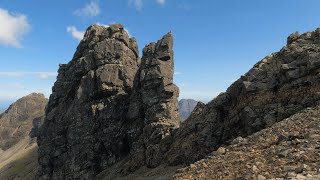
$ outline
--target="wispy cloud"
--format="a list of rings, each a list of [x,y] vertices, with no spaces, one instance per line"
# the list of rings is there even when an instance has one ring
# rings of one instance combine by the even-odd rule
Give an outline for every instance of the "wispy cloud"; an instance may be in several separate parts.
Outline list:
[[[129,0],[129,5],[133,5],[137,10],[141,10],[143,6],[143,1],[141,0]]]
[[[178,71],[174,72],[174,75],[182,75],[184,73],[180,72],[176,72]]]
[[[71,26],[67,27],[67,32],[69,32],[72,36],[73,37],[78,40],[81,41],[83,39],[85,31],[84,33],[84,31],[80,31],[74,26]]]
[[[101,11],[100,10],[99,1],[91,1],[82,8],[80,9],[78,9],[74,11],[74,15],[84,17],[94,17],[99,15]]]
[[[166,2],[166,0],[156,0],[157,3],[161,5],[164,5]]]
[[[15,72],[0,72],[0,77],[21,77],[30,76],[34,76],[40,79],[47,79],[52,78],[57,76],[57,73],[55,72],[29,72],[17,71]]]
[[[142,10],[144,0],[129,0],[129,5],[134,6],[136,9],[137,10],[139,11]],[[166,2],[166,0],[155,0],[157,4],[162,5],[164,5]]]
[[[22,47],[21,43],[21,39],[30,31],[31,27],[26,16],[27,15],[11,13],[7,10],[3,9],[0,8],[0,44],[11,46],[18,48]]]
[[[178,5],[178,8],[182,9],[186,11],[190,11],[192,9],[190,5],[185,3],[182,3]]]

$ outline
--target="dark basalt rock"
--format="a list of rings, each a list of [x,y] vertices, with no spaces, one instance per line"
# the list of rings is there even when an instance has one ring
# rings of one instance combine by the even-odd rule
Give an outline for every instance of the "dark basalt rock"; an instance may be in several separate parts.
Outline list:
[[[315,106],[320,104],[320,29],[300,35],[296,33],[289,36],[287,45],[279,52],[271,54],[259,62],[243,76],[231,85],[228,89],[206,105],[199,103],[188,119],[180,125],[177,99],[179,92],[177,87],[173,82],[173,38],[170,32],[156,43],[150,43],[143,50],[143,56],[140,61],[136,40],[128,36],[122,25],[116,24],[108,28],[95,25],[89,27],[72,60],[67,65],[60,65],[58,79],[54,86],[46,112],[46,117],[38,135],[39,155],[39,179],[93,179],[102,171],[107,172],[108,168],[117,170],[116,174],[124,174],[132,172],[143,166],[153,168],[162,165],[175,165],[188,164],[203,158],[223,144],[231,143],[233,139],[250,135],[290,116],[307,107]]]
[[[97,174],[108,167],[128,157],[133,157],[128,161],[136,161],[127,165],[127,169],[132,170],[145,165],[153,167],[161,163],[163,152],[158,150],[161,140],[171,135],[172,130],[179,127],[179,122],[177,106],[178,89],[173,83],[173,36],[169,33],[156,43],[152,43],[144,48],[142,60],[138,57],[138,47],[135,39],[129,37],[121,24],[115,24],[107,28],[97,25],[93,25],[88,28],[83,39],[79,45],[73,58],[68,64],[60,65],[58,78],[53,88],[46,114],[46,118],[38,138],[40,167],[39,174],[39,179],[91,179]]]
[[[320,104],[320,28],[313,32],[308,32],[303,34],[295,33],[288,37],[288,44],[278,52],[266,57],[257,64],[243,76],[231,85],[226,92],[221,94],[205,106],[200,114],[185,121],[174,136],[174,142],[167,155],[167,159],[171,165],[186,163],[191,163],[199,159],[203,158],[209,153],[216,149],[221,145],[226,144],[235,138],[240,136],[244,137],[271,126],[275,123],[284,119],[294,114],[307,107],[315,106]],[[179,150],[184,149],[184,151]]]

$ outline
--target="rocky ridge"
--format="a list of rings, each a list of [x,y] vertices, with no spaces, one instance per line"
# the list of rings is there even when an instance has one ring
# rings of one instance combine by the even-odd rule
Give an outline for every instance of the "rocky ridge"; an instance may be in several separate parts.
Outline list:
[[[8,149],[26,137],[28,137],[31,130],[33,126],[33,119],[41,117],[44,115],[44,110],[47,104],[47,100],[43,94],[33,93],[29,95],[22,98],[18,100],[9,107],[4,113],[0,115],[0,148],[4,151]]]
[[[320,106],[313,108],[307,108],[285,120],[277,123],[270,127],[245,138],[238,137],[231,142],[231,145],[221,147],[216,151],[213,152],[206,158],[196,162],[187,167],[178,170],[173,179],[208,179],[210,176],[210,179],[257,179],[261,180],[268,179],[301,179],[306,179],[313,180],[320,179]]]
[[[29,95],[21,98],[11,105],[0,117],[0,179],[25,179],[23,180],[31,179],[29,180],[35,179],[38,165],[37,160],[37,146],[35,138],[34,138],[38,128],[42,125],[39,122],[36,129],[34,128],[35,122],[38,122],[37,119],[43,119],[45,112],[45,108],[48,101],[43,94],[33,93]]]
[[[178,114],[178,88],[172,83],[173,75],[173,39],[170,32],[156,43],[150,43],[143,50],[143,56],[140,60],[135,38],[129,38],[122,25],[116,24],[108,28],[95,25],[89,27],[71,62],[65,65],[60,65],[58,79],[53,88],[53,93],[50,98],[42,131],[38,134],[39,156],[40,169],[39,174],[40,179],[70,179],[78,178],[91,179],[102,172],[106,172],[110,169],[116,169],[115,177],[129,174],[141,168],[155,168],[168,165],[173,166],[187,165],[205,157],[222,146],[230,144],[237,136],[246,137],[258,131],[270,127],[276,123],[285,119],[305,108],[319,105],[320,99],[320,29],[300,35],[296,33],[290,35],[286,46],[278,52],[266,57],[255,65],[251,70],[230,86],[226,92],[221,94],[206,105],[199,103],[189,118],[180,126]],[[219,152],[226,153],[221,148]]]
[[[307,107],[319,105],[320,97],[320,28],[312,32],[308,32],[303,34],[295,33],[289,36],[287,45],[278,52],[266,57],[259,62],[243,76],[231,85],[226,92],[221,94],[206,105],[198,116],[186,120],[174,135],[174,142],[166,157],[170,165],[175,165],[183,163],[187,164],[203,158],[208,154],[223,144],[227,144],[239,136],[245,137],[265,128],[272,126],[276,122],[281,121]],[[179,150],[184,149],[184,151]]]
[[[75,179],[80,178],[91,179],[97,174],[108,167],[126,158],[128,162],[125,167],[126,171],[133,171],[142,166],[154,167],[160,164],[167,145],[171,138],[171,132],[180,126],[177,104],[177,99],[179,91],[177,87],[173,82],[173,38],[170,32],[156,43],[150,43],[143,50],[143,56],[140,61],[136,38],[130,38],[122,25],[116,24],[109,27],[93,25],[88,28],[83,39],[79,45],[73,59],[67,64],[60,65],[58,78],[53,88],[53,92],[50,98],[42,131],[38,136],[40,170],[39,171],[39,179]]]

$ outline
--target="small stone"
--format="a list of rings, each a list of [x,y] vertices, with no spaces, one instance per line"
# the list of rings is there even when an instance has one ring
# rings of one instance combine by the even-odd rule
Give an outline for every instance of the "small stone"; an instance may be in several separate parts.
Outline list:
[[[231,142],[231,145],[235,145],[240,143],[244,141],[244,138],[243,138],[240,136],[236,138]]]
[[[259,171],[260,170],[256,167],[258,166],[253,165],[252,170],[254,171],[252,172],[256,172],[255,173]]]
[[[196,167],[196,165],[192,164],[190,164],[190,169],[195,169]]]
[[[291,178],[295,178],[297,175],[296,173],[292,172],[288,172],[287,175],[287,177]]]
[[[202,166],[205,168],[209,166],[204,162],[203,161]]]
[[[226,148],[222,147],[219,147],[216,152],[218,152],[216,153],[222,155],[226,154],[227,151]]]
[[[300,166],[295,169],[295,173],[299,174],[303,172],[303,170],[304,170],[302,166]]]
[[[306,178],[306,177],[300,174],[299,174],[296,176],[297,180],[305,180]]]
[[[293,139],[295,140],[292,140],[292,144],[297,145],[301,143],[301,140],[297,139]]]
[[[282,134],[278,136],[277,140],[278,142],[276,143],[279,143],[283,141],[285,141],[289,138],[288,137]]]
[[[261,176],[263,175],[258,175],[258,180],[265,180],[267,178],[263,176]]]
[[[295,172],[296,168],[296,166],[284,166],[284,171],[287,172]]]
[[[301,168],[304,170],[310,170],[310,167],[308,165],[304,164],[300,166],[302,167]]]

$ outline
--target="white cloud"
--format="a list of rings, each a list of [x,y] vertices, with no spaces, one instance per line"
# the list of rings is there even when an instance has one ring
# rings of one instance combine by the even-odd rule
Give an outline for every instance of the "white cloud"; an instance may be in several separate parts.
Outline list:
[[[19,77],[30,76],[34,76],[40,79],[47,79],[52,78],[57,76],[57,73],[55,72],[29,72],[17,71],[15,72],[0,72],[0,77]]]
[[[137,10],[141,10],[143,5],[143,1],[141,0],[129,0],[129,4],[134,6]]]
[[[25,35],[30,31],[31,27],[26,16],[22,14],[17,14],[9,13],[9,11],[0,8],[0,44],[2,44],[19,48],[22,47],[21,42],[20,42],[24,35]]]
[[[167,0],[156,0],[157,3],[161,5],[164,5],[166,1]]]
[[[68,27],[67,28],[67,32],[71,33],[72,36],[76,39],[80,41],[83,39],[84,35],[85,32],[83,31],[76,30],[78,29],[74,26],[70,26]]]
[[[142,9],[144,0],[129,0],[129,5],[132,5],[133,6],[139,11]],[[164,5],[166,2],[166,0],[155,0],[157,4],[158,3],[160,5]]]
[[[87,17],[94,17],[99,15],[100,14],[100,10],[99,3],[98,1],[91,1],[91,2],[85,5],[86,6],[80,9],[76,9],[78,10],[74,11],[74,15],[78,16]]]

